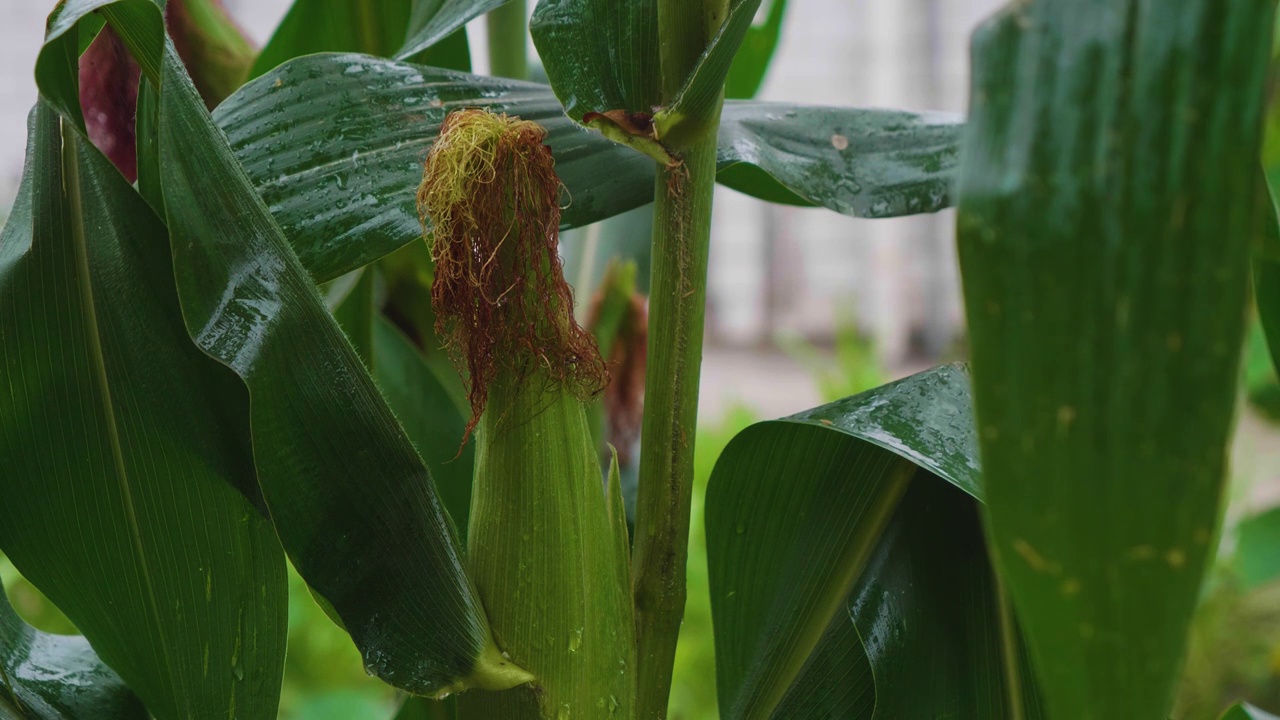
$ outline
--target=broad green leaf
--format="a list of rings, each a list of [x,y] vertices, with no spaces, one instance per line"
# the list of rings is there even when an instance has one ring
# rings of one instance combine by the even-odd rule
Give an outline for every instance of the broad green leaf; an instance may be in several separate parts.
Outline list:
[[[983,457],[988,536],[1026,633],[1051,718],[1166,718],[1207,560],[1215,544],[1245,325],[1250,251],[1269,210],[1257,189],[1264,92],[1275,10],[1273,0],[1126,2],[1043,0],[1013,4],[974,34],[972,107],[964,138],[959,187],[958,237],[971,347],[975,406]]]
[[[255,61],[249,75],[250,79],[259,77],[284,62],[300,56],[322,52],[359,52],[387,58],[403,46],[411,16],[412,0],[295,0],[293,5]],[[444,38],[447,32],[434,39]]]
[[[726,79],[738,50],[751,27],[762,0],[729,0],[728,15],[678,92],[669,104],[654,116],[654,122],[656,133],[660,139],[685,119],[700,120],[709,116],[723,92]]]
[[[166,53],[160,111],[161,168],[169,228],[174,238],[176,274],[188,330],[200,348],[235,371],[250,389],[250,417],[260,484],[277,531],[300,574],[332,606],[362,652],[369,672],[396,686],[423,695],[491,682],[475,675],[506,664],[498,654],[427,469],[319,297],[318,292],[206,112],[192,102],[191,87],[171,53]]]
[[[192,346],[182,324],[164,226],[106,159],[43,103],[36,109],[22,195],[0,240],[0,374],[9,379],[9,392],[0,396],[0,453],[6,460],[4,502],[0,504],[0,546],[20,571],[65,613],[157,718],[275,718],[284,660],[286,595],[284,558],[269,524],[235,488],[251,490],[255,477],[243,416],[246,400],[240,383]]]
[[[722,115],[718,154],[719,181],[728,187],[774,202],[821,206],[854,217],[882,218],[938,211],[950,206],[962,123],[961,118],[950,114],[868,109],[803,106],[753,101],[725,102]]]
[[[505,3],[508,0],[413,0],[404,45],[393,54],[396,59],[407,60],[440,66],[439,62],[432,61],[423,55],[427,50],[449,38],[460,38],[464,47],[466,38],[462,30],[467,22]],[[455,69],[470,69],[451,66]]]
[[[99,659],[83,637],[55,635],[38,631],[25,623],[17,614],[0,587],[0,720],[145,720],[149,717],[140,700],[132,694],[116,674]]]
[[[376,380],[389,405],[430,470],[440,499],[457,528],[459,538],[465,536],[470,510],[472,476],[474,463],[474,442],[461,447],[467,418],[458,408],[442,380],[434,373],[416,347],[385,318],[379,317],[374,326],[374,363]]]
[[[188,335],[208,354],[233,370],[250,390],[249,416],[259,488],[277,532],[300,573],[340,618],[362,652],[370,672],[401,688],[426,693],[476,686],[507,687],[520,676],[496,649],[426,469],[332,317],[198,98],[170,43],[166,46],[158,6],[145,0],[123,0],[100,9],[160,90],[158,124],[161,177],[179,295]],[[63,10],[37,65],[41,95],[72,106],[75,65],[60,63],[79,13],[97,9],[102,3],[71,1]]]
[[[1237,538],[1233,567],[1238,574],[1245,590],[1253,590],[1280,578],[1280,508],[1273,509],[1244,519],[1236,527]]]
[[[377,259],[422,235],[415,197],[422,174],[422,162],[446,114],[454,109],[481,105],[543,124],[557,159],[557,172],[567,187],[565,223],[581,225],[638,206],[652,196],[652,161],[581,128],[566,117],[546,86],[489,78],[354,55],[317,55],[293,61],[243,88],[215,111],[215,118],[279,224],[291,238],[305,266],[317,280],[326,280]]]
[[[1231,707],[1221,716],[1220,720],[1277,720],[1277,716],[1255,707],[1247,703],[1240,703]]]
[[[315,55],[292,61],[242,88],[214,112],[216,121],[305,266],[318,281],[329,280],[387,254],[422,235],[415,200],[424,158],[445,115],[453,109],[481,105],[538,122],[545,127],[567,195],[563,220],[567,227],[589,224],[649,202],[653,191],[653,161],[580,127],[566,117],[547,86],[463,74],[351,54]],[[723,182],[736,189],[774,201],[820,205],[854,216],[882,217],[938,210],[948,205],[961,125],[955,116],[846,108],[816,108],[753,102],[729,102],[724,109],[718,162]]]
[[[753,25],[748,29],[734,58],[725,81],[725,98],[752,99],[758,93],[774,55],[779,39],[788,0],[770,0],[766,17],[763,23]]]
[[[945,366],[786,419],[754,425],[736,437],[717,462],[707,494],[708,564],[716,640],[717,674],[722,718],[932,718],[948,715],[977,718],[1038,717],[1033,687],[1023,672],[1016,629],[999,602],[978,519],[979,472],[966,373],[959,366]]]
[[[585,113],[623,110],[629,113],[651,113],[661,99],[657,23],[657,0],[539,0],[530,22],[530,32],[551,84],[565,111],[573,120],[581,122]]]

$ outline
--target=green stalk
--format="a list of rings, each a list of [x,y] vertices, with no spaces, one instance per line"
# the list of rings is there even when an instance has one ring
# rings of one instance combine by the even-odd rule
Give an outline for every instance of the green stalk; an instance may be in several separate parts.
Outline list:
[[[526,0],[511,0],[489,12],[486,18],[490,67],[490,75],[523,80],[528,78],[527,45],[528,41],[527,24],[528,17]]]
[[[686,569],[699,384],[718,124],[721,104],[717,102],[710,117],[693,119],[697,128],[686,145],[668,148],[683,161],[674,167],[659,165],[656,182],[648,354],[633,568],[638,657],[637,717],[645,720],[666,718],[675,650],[686,599]],[[675,96],[727,14],[727,0],[658,0],[663,95],[666,102]]]

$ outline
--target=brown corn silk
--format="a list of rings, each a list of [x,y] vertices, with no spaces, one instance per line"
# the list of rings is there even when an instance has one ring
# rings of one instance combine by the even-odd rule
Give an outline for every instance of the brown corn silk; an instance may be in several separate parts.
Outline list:
[[[465,371],[472,415],[465,431],[469,437],[487,403],[489,388],[499,373],[509,373],[520,382],[536,375],[585,399],[599,392],[608,380],[608,372],[591,335],[574,321],[572,291],[565,281],[558,252],[561,183],[555,173],[553,156],[544,142],[545,130],[535,123],[479,109],[463,109],[449,113],[427,158],[417,197],[420,218],[436,267],[432,296],[437,332],[456,363]]]

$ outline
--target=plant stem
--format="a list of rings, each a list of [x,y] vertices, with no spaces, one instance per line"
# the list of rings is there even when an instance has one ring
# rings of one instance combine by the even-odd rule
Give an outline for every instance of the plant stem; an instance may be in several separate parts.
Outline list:
[[[523,80],[528,78],[527,42],[527,10],[526,0],[511,0],[489,12],[486,19],[490,68],[490,75]]]
[[[659,166],[656,182],[648,352],[633,572],[638,652],[637,719],[658,720],[666,717],[674,656],[686,598],[686,570],[698,396],[705,311],[706,286],[719,109],[718,103],[703,129],[684,146],[671,149],[684,161],[676,167]],[[674,97],[726,15],[728,0],[659,0],[663,100]]]

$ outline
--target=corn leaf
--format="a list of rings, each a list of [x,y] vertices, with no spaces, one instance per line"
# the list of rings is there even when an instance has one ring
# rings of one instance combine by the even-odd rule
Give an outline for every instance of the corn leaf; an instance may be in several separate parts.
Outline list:
[[[788,0],[770,0],[764,22],[752,25],[748,30],[734,58],[725,82],[725,98],[748,99],[755,97],[766,75],[778,44]]]
[[[961,117],[950,114],[795,105],[755,101],[729,101],[722,111],[718,153],[718,181],[731,188],[775,203],[821,206],[853,217],[880,218],[934,212],[950,206],[962,124]]]
[[[304,579],[324,599],[355,640],[370,672],[403,689],[426,694],[478,685],[503,686],[513,677],[494,645],[428,471],[335,322],[197,96],[162,28],[158,6],[146,0],[122,0],[111,4],[69,1],[60,11],[36,68],[42,96],[74,113],[75,64],[63,62],[75,47],[78,19],[93,9],[103,13],[160,92],[157,122],[160,174],[178,292],[189,339],[237,375],[249,391],[249,407],[229,427],[251,428],[259,493],[279,538]]]
[[[578,127],[567,118],[545,86],[466,74],[347,54],[312,56],[293,61],[241,89],[215,112],[215,119],[281,227],[292,240],[304,264],[317,280],[328,280],[394,251],[422,234],[414,197],[422,175],[422,162],[446,114],[454,109],[481,105],[543,124],[557,159],[557,172],[566,186],[565,223],[584,224],[642,204],[652,193],[652,161]]]
[[[424,158],[446,113],[457,108],[482,106],[543,124],[566,190],[563,220],[568,228],[588,224],[642,205],[653,198],[653,162],[568,120],[547,86],[471,75],[349,54],[313,55],[292,61],[242,88],[214,112],[216,121],[305,266],[318,281],[329,280],[391,252],[422,235],[415,200]],[[849,108],[828,108],[731,101],[725,107],[718,158],[722,181],[733,188],[774,201],[824,206],[852,216],[882,217],[934,211],[948,206],[961,126],[956,116]]]
[[[580,123],[586,113],[624,110],[630,113],[651,113],[660,100],[660,82],[656,0],[539,0],[530,22],[530,32],[551,84],[569,117]]]
[[[734,439],[718,460],[708,487],[706,518],[709,572],[722,718],[932,718],[942,716],[997,718],[1039,717],[1035,688],[1026,672],[1016,625],[1000,600],[979,524],[980,477],[966,375],[960,366],[945,366],[786,419],[753,425]]]
[[[0,452],[6,460],[4,498],[0,505],[0,550],[82,630],[98,654],[142,698],[156,718],[275,718],[283,666],[287,602],[284,559],[271,527],[237,489],[255,487],[248,435],[239,417],[247,402],[240,383],[193,347],[183,328],[163,224],[104,157],[43,103],[34,114],[25,178],[20,198],[0,240],[0,373],[9,380],[9,392],[0,395]]]
[[[109,667],[103,664],[83,637],[58,635],[41,632],[26,624],[13,609],[4,593],[0,589],[0,720],[145,720],[149,717],[141,702]]]
[[[437,693],[470,674],[482,652],[493,643],[427,470],[352,348],[323,307],[315,289],[208,117],[189,102],[180,68],[167,57],[160,111],[161,168],[170,230],[175,239],[176,272],[189,332],[200,347],[238,373],[249,387],[259,480],[278,533],[303,578],[331,603],[364,656],[367,670],[394,685],[421,694]],[[210,186],[233,190],[217,194],[201,190]]]
[[[1168,715],[1191,617],[1217,534],[1245,323],[1250,251],[1270,211],[1257,185],[1264,98],[1275,6],[1271,0],[1216,1],[1042,0],[1013,4],[974,34],[972,108],[963,144],[959,192],[959,247],[972,351],[974,397],[983,459],[988,535],[1028,639],[1051,718],[1162,718]]]

